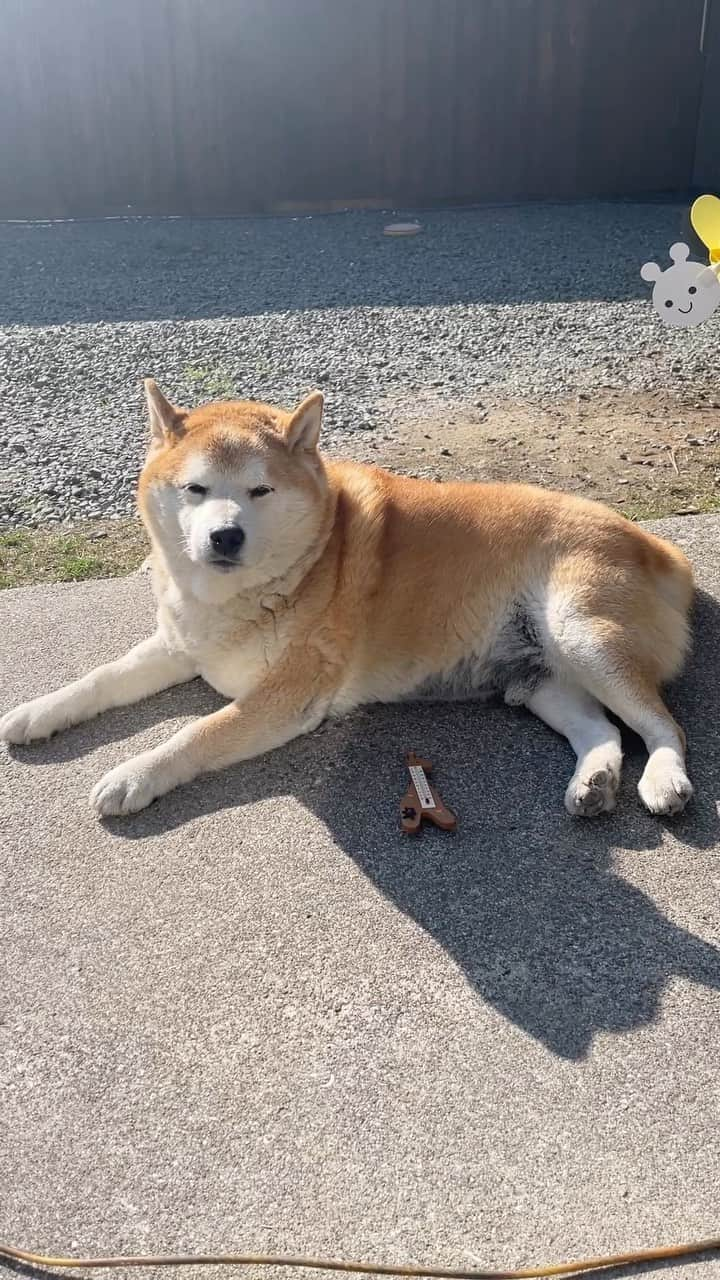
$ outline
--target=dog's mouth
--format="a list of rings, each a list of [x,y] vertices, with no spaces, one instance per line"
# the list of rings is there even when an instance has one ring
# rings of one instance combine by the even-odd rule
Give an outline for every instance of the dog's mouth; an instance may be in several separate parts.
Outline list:
[[[210,559],[207,563],[212,567],[222,573],[227,573],[242,566],[241,561],[235,558],[219,557]]]

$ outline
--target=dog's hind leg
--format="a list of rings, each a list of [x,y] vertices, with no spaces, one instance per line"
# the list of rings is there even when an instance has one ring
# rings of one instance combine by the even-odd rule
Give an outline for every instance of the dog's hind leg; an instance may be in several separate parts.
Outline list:
[[[685,768],[685,736],[661,699],[660,684],[677,670],[680,658],[663,656],[663,647],[679,656],[685,643],[686,619],[661,601],[651,598],[639,619],[626,605],[626,617],[596,616],[565,601],[561,611],[556,609],[548,656],[552,669],[562,677],[576,684],[614,714],[643,739],[650,756],[638,786],[640,798],[653,814],[673,815],[681,812],[694,792]]]
[[[636,673],[620,681],[595,679],[593,690],[606,706],[643,739],[649,754],[647,763],[638,785],[638,794],[648,810],[654,814],[671,816],[683,811],[693,793],[693,787],[687,775],[685,761],[685,735],[666,707],[656,687]]]
[[[80,679],[58,690],[21,705],[0,719],[0,739],[15,744],[26,744],[35,740],[47,738],[60,730],[89,719],[108,709],[137,702],[173,685],[187,681],[197,675],[196,666],[186,655],[169,651],[161,636],[157,633],[136,646],[118,660],[96,668]]]
[[[527,708],[569,741],[577,756],[577,766],[565,793],[565,807],[572,816],[591,817],[614,808],[621,772],[622,754],[619,730],[607,719],[597,700],[579,686],[552,676],[541,683],[525,701]]]

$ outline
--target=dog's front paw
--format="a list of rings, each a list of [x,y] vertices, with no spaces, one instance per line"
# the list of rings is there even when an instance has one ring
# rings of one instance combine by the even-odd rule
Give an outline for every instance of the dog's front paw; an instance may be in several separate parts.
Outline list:
[[[94,787],[90,795],[90,804],[100,816],[124,815],[140,811],[149,805],[155,799],[170,789],[173,784],[162,767],[146,757],[138,756],[108,772]]]
[[[0,719],[0,740],[17,745],[26,745],[33,741],[47,738],[69,724],[69,718],[62,712],[62,703],[55,694],[49,694],[20,705]]]

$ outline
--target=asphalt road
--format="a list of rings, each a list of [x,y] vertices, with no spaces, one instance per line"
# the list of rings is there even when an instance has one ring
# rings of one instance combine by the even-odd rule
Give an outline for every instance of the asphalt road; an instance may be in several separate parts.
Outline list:
[[[701,585],[694,658],[671,700],[688,732],[697,798],[684,818],[670,826],[643,812],[633,792],[643,760],[632,742],[619,809],[595,824],[571,822],[561,804],[571,753],[546,727],[520,713],[464,707],[376,708],[331,726],[274,755],[197,782],[138,816],[102,826],[86,806],[90,786],[105,769],[218,700],[198,683],[104,717],[45,744],[0,757],[0,1239],[52,1251],[293,1250],[464,1265],[508,1266],[720,1234],[719,1072],[720,968],[719,669],[720,517],[667,521],[665,529],[691,552]],[[62,682],[142,636],[153,623],[147,580],[10,590],[0,596],[2,707]],[[411,747],[432,757],[441,793],[459,814],[459,834],[404,842],[396,829],[396,804],[406,784],[401,755]],[[663,1270],[664,1280],[720,1276],[720,1260]]]

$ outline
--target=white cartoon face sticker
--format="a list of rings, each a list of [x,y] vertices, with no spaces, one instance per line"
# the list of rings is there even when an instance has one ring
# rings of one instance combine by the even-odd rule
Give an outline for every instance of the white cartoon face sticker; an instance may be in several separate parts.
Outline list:
[[[689,260],[689,248],[686,244],[678,243],[672,246],[669,252],[673,265],[663,271],[655,262],[644,263],[640,274],[645,281],[655,281],[651,301],[665,324],[674,327],[687,327],[699,324],[709,318],[720,304],[720,283],[712,270],[704,264]]]

